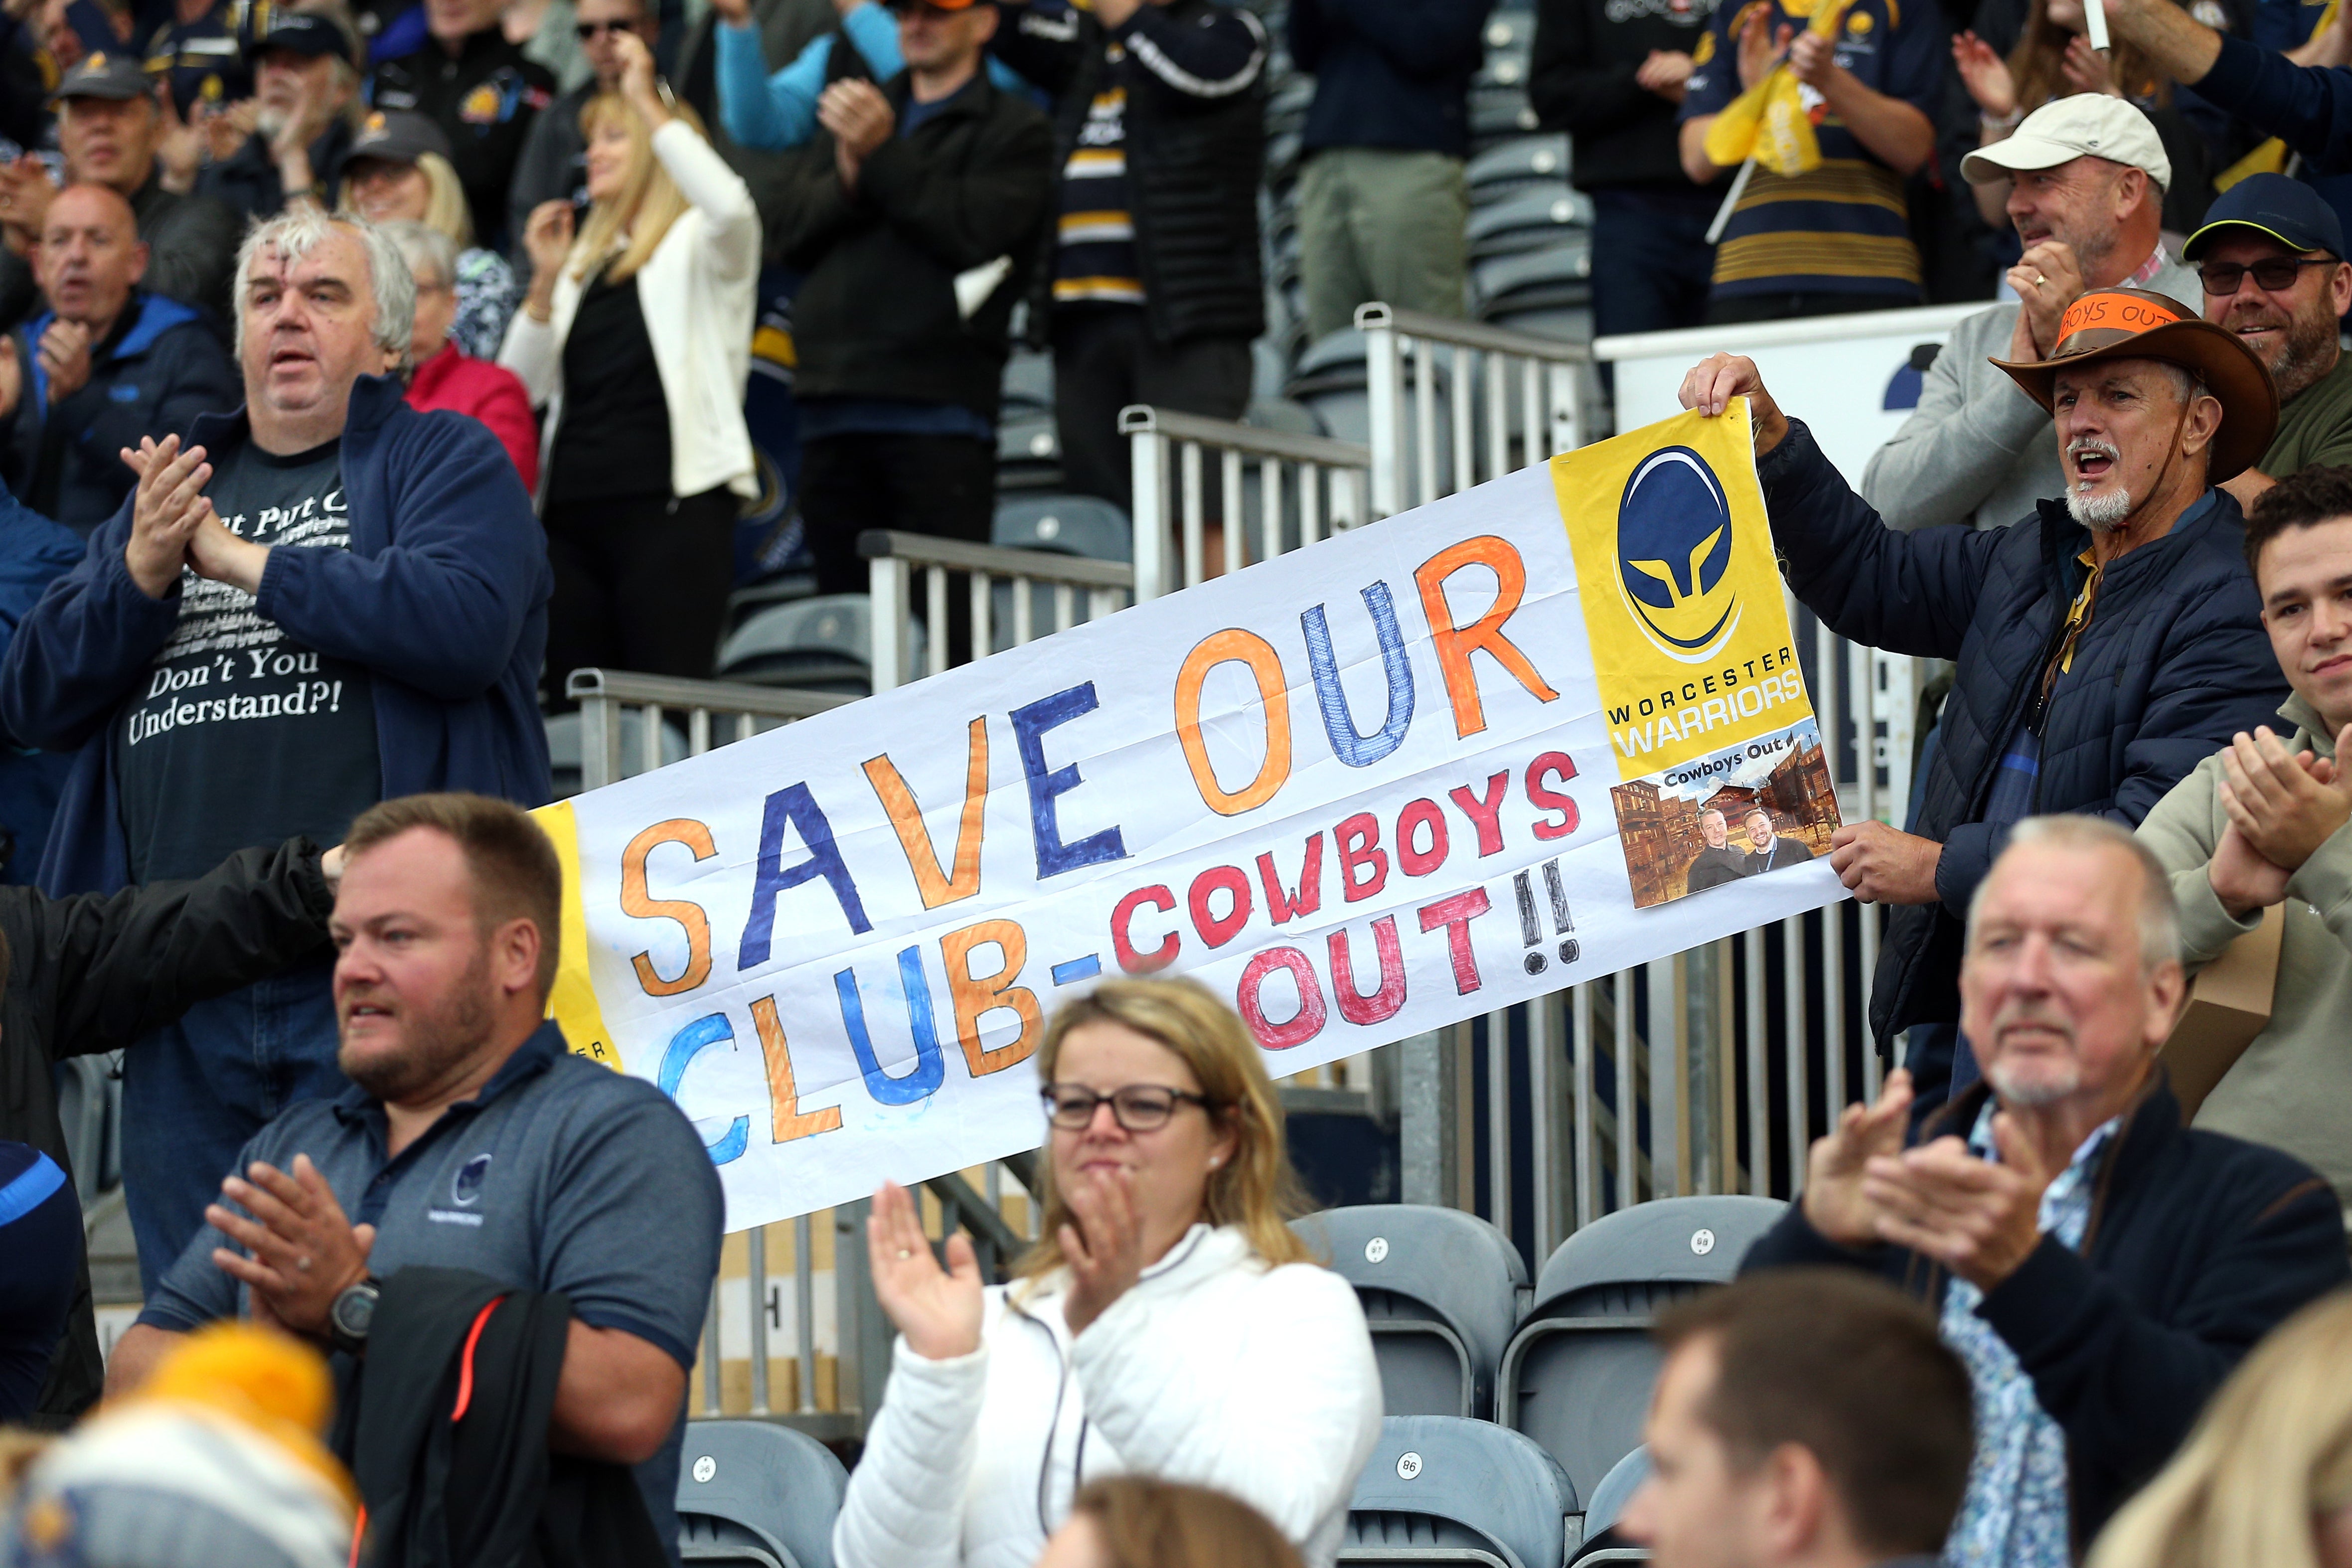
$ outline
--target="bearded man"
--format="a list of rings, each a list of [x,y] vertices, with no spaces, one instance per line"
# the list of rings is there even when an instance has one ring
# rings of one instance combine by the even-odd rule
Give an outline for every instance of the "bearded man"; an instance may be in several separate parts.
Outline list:
[[[2272,376],[2244,341],[2158,293],[2121,287],[2087,292],[2063,313],[2048,359],[1993,362],[2054,417],[2066,492],[2010,528],[1902,532],[1889,527],[1845,483],[1801,423],[1783,416],[1750,360],[1717,354],[1693,369],[1680,390],[1684,405],[1714,416],[1746,396],[1771,528],[1792,592],[1841,637],[1890,651],[1957,663],[1915,834],[1869,819],[1837,830],[1830,860],[1856,898],[1892,904],[1873,985],[1870,1019],[1884,1053],[1896,1031],[1912,1030],[1909,1064],[1922,1116],[1978,1074],[1959,1036],[1959,973],[1967,908],[2016,823],[2036,814],[2087,812],[2130,829],[2199,763],[2274,713],[2286,690],[2261,625],[2258,595],[2242,558],[2242,513],[2221,483],[2243,472],[2269,447],[2279,416]]]

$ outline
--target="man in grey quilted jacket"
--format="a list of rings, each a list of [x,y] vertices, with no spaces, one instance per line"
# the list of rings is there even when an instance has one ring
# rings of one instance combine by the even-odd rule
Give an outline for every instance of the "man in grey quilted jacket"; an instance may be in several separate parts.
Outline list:
[[[1891,528],[1906,531],[1955,522],[1995,529],[2033,514],[2035,501],[2064,493],[2051,417],[1989,361],[2039,359],[2050,353],[2063,310],[2086,289],[2125,285],[2162,292],[2198,312],[2203,299],[2197,276],[2165,253],[2159,236],[2162,203],[2172,172],[2156,130],[2142,112],[2124,100],[2094,94],[2054,100],[2027,117],[2010,137],[1967,155],[1961,172],[1973,183],[2010,182],[2007,210],[2026,248],[2007,279],[2022,303],[2000,302],[1959,322],[1926,375],[1917,409],[1865,468],[1859,491]]]

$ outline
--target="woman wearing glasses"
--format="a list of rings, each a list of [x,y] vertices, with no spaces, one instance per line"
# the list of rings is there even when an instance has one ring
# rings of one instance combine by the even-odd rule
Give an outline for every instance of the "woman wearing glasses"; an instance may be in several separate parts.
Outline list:
[[[1313,1261],[1285,1221],[1297,1193],[1276,1097],[1255,1042],[1232,1011],[1192,981],[1110,981],[1055,1015],[1035,1056],[1048,1121],[1042,1235],[1010,1287],[984,1288],[968,1239],[950,1238],[941,1269],[908,1194],[889,1184],[877,1195],[867,1237],[877,1296],[901,1335],[885,1396],[834,1532],[839,1568],[1027,1568],[1087,1480],[1132,1471],[1221,1489],[1255,1506],[1317,1566],[1335,1561],[1355,1477],[1378,1437],[1382,1397],[1368,1331],[1351,1288]]]

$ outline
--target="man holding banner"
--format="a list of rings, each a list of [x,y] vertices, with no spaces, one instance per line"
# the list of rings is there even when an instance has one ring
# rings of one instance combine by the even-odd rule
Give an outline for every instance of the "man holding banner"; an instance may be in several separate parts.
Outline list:
[[[1890,914],[1873,988],[1872,1026],[1880,1041],[1916,1027],[1910,1059],[1924,1110],[1977,1077],[1972,1058],[1957,1048],[1958,977],[1967,908],[2015,823],[2031,815],[2084,811],[2133,827],[2179,779],[2238,732],[2266,721],[2284,694],[2260,624],[2257,595],[2238,552],[2243,520],[2234,499],[2213,487],[2253,464],[2271,440],[2277,416],[2276,389],[2258,360],[2238,339],[2158,294],[2122,288],[2088,292],[2066,311],[2050,357],[2000,365],[2054,416],[2067,492],[2013,529],[1903,533],[1890,528],[1844,483],[1801,424],[1783,416],[1748,359],[1714,355],[1685,376],[1684,405],[1716,416],[1744,396],[1754,419],[1759,475],[1790,588],[1840,636],[1895,652],[1956,660],[1956,686],[1942,716],[1943,745],[1929,768],[1916,836],[1869,820],[1838,829],[1830,859],[1855,897],[1902,906]]]

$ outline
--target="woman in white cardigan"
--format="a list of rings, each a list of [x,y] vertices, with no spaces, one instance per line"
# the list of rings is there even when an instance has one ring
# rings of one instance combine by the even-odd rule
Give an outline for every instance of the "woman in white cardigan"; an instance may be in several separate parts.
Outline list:
[[[559,697],[571,668],[598,666],[685,677],[709,677],[732,575],[732,534],[741,499],[758,494],[753,451],[742,415],[761,254],[761,226],[749,190],[709,145],[690,109],[671,100],[637,37],[615,34],[623,68],[618,91],[593,96],[582,110],[589,208],[575,237],[572,205],[551,200],[530,213],[524,237],[534,277],[499,355],[544,412],[539,504],[556,579],[546,647],[549,687]]]
[[[1049,1025],[1035,1058],[1049,1121],[1043,1235],[1012,1286],[983,1289],[969,1241],[953,1237],[940,1268],[908,1194],[888,1184],[877,1194],[867,1236],[877,1296],[900,1333],[884,1400],[835,1529],[838,1568],[1028,1568],[1087,1479],[1132,1471],[1223,1490],[1256,1507],[1318,1568],[1335,1561],[1355,1478],[1379,1436],[1382,1396],[1368,1330],[1350,1286],[1311,1260],[1283,1216],[1296,1186],[1285,1150],[1281,1112],[1255,1042],[1232,1010],[1191,981],[1111,981],[1063,1009]]]

